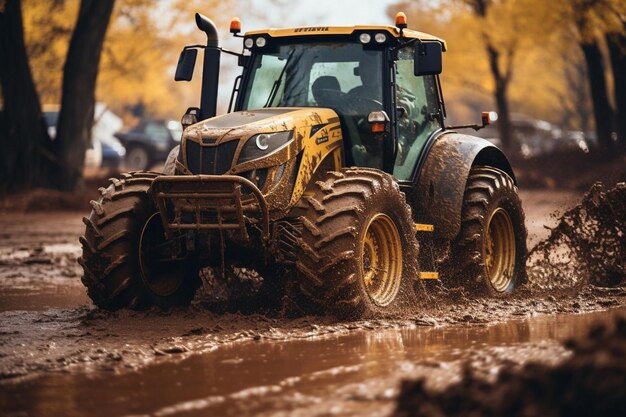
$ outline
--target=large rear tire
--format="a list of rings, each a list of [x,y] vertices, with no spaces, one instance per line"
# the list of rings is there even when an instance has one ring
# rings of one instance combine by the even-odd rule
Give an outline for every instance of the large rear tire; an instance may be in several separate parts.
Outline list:
[[[500,296],[510,293],[526,281],[525,263],[527,252],[527,232],[525,226],[524,213],[515,184],[510,176],[495,167],[477,166],[471,169],[466,185],[461,220],[461,231],[452,246],[451,266],[455,280],[474,294]]]
[[[83,219],[86,226],[85,233],[80,239],[84,253],[78,261],[84,268],[83,284],[87,287],[88,295],[98,307],[109,310],[116,310],[122,308],[141,310],[156,304],[166,308],[171,306],[188,304],[200,283],[197,271],[187,262],[174,269],[184,271],[184,282],[176,283],[170,287],[166,296],[160,295],[149,289],[142,274],[141,242],[147,231],[148,220],[153,219],[156,212],[149,190],[152,182],[159,174],[147,172],[124,174],[122,179],[112,179],[109,187],[100,189],[102,195],[99,200],[91,202],[93,209],[89,217]],[[158,226],[151,226],[148,234],[159,235]],[[173,278],[180,279],[180,274]]]
[[[299,277],[298,292],[312,305],[341,319],[375,316],[395,312],[402,308],[412,307],[417,303],[413,288],[413,279],[418,275],[417,244],[411,210],[393,177],[377,170],[350,168],[337,172],[329,172],[325,181],[314,183],[312,193],[306,193],[299,205],[304,211],[299,218],[303,225],[300,251],[296,265]]]

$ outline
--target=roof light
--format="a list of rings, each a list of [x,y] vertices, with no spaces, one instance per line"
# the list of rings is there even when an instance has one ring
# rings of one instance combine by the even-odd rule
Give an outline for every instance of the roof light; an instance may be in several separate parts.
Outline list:
[[[244,47],[248,49],[251,49],[254,45],[254,40],[251,38],[246,38],[244,42]]]
[[[395,26],[401,29],[403,29],[407,28],[407,21],[406,14],[403,12],[399,12],[396,14],[395,21]]]
[[[369,43],[371,40],[371,35],[367,33],[361,33],[359,37],[360,42],[364,44]]]
[[[255,42],[256,46],[259,47],[264,47],[266,44],[266,39],[263,37],[258,37]]]
[[[241,22],[239,18],[234,16],[230,23],[230,33],[234,34],[238,34],[241,30]]]
[[[383,33],[377,33],[374,38],[377,43],[384,43],[386,40],[386,35]]]

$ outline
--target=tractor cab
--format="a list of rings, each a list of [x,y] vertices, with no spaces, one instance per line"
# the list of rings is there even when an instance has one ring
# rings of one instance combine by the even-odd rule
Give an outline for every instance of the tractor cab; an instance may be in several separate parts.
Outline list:
[[[437,75],[441,70],[441,54],[445,47],[444,41],[427,34],[390,26],[356,26],[352,27],[317,27],[259,31],[245,34],[244,45],[250,56],[245,64],[235,110],[251,110],[269,107],[308,107],[329,108],[335,111],[340,119],[343,133],[346,164],[380,169],[390,173],[400,180],[410,180],[419,154],[428,137],[443,127],[443,109]]]
[[[268,108],[326,108],[335,111],[340,121],[343,140],[343,154],[346,166],[359,166],[379,169],[394,175],[400,181],[410,181],[416,173],[417,161],[428,138],[442,129],[445,112],[437,75],[441,72],[441,55],[446,43],[438,37],[407,29],[401,18],[393,26],[314,27],[264,30],[245,33],[243,37],[244,52],[238,60],[243,69],[235,84],[230,111],[255,111]],[[216,72],[220,61],[207,62],[205,58],[205,71]],[[230,31],[237,34],[237,30],[238,20],[234,20]]]

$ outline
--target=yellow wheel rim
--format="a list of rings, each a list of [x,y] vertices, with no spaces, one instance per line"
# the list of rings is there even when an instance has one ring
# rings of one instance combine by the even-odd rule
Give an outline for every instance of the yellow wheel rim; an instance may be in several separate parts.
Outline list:
[[[402,246],[400,236],[395,224],[390,217],[384,214],[377,214],[369,221],[361,242],[361,271],[366,291],[373,302],[380,306],[385,306],[391,303],[397,296],[400,286],[402,274]]]
[[[494,289],[499,292],[503,292],[509,287],[512,280],[515,265],[516,251],[515,237],[513,225],[510,217],[506,210],[499,208],[492,213],[487,226],[485,255],[485,265],[487,274]]]

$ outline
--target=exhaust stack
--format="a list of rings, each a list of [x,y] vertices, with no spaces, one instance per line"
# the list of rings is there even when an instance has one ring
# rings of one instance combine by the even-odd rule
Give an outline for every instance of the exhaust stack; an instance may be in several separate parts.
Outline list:
[[[204,56],[202,82],[202,91],[201,95],[199,120],[203,120],[209,118],[214,117],[216,112],[219,78],[220,58],[221,52],[219,48],[218,32],[214,23],[207,17],[197,12],[195,18],[197,27],[207,35],[207,43],[204,49]]]

